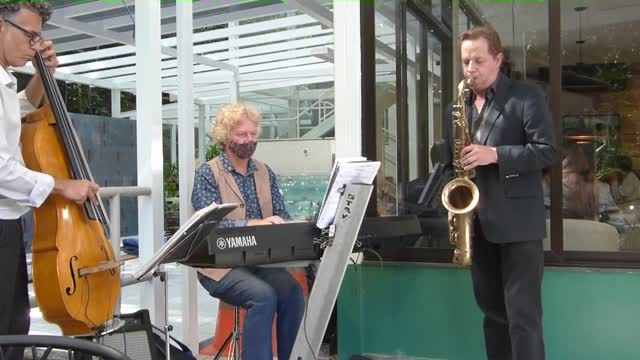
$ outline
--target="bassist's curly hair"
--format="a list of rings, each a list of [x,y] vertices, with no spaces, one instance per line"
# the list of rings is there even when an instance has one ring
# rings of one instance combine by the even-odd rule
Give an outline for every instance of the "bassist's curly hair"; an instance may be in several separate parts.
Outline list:
[[[40,15],[43,24],[47,22],[50,18],[52,13],[52,7],[50,3],[43,1],[34,0],[32,1],[4,2],[0,2],[0,18],[12,18],[21,8],[25,8],[30,10]]]

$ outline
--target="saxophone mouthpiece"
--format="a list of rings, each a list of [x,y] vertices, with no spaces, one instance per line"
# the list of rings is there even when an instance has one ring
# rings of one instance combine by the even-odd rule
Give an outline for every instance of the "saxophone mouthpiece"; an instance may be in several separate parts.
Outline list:
[[[474,83],[474,81],[475,79],[470,77],[466,79],[466,85],[469,87],[473,87]]]

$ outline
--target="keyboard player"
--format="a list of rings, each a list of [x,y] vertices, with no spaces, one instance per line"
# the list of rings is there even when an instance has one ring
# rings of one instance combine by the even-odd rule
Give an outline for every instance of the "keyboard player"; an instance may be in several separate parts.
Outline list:
[[[196,211],[213,203],[237,203],[242,204],[224,218],[219,227],[231,227],[280,224],[291,218],[286,209],[273,172],[267,165],[252,158],[257,146],[261,117],[256,110],[242,103],[226,104],[217,114],[215,125],[208,133],[222,151],[219,156],[202,165],[196,170],[191,203]],[[289,359],[304,311],[304,300],[302,288],[286,269],[270,267],[244,266],[231,269],[210,269],[198,268],[198,278],[202,286],[213,296],[227,303],[247,310],[243,328],[243,344],[241,356],[243,360],[260,360],[273,358],[271,343],[272,335],[272,324],[275,316],[278,359]]]

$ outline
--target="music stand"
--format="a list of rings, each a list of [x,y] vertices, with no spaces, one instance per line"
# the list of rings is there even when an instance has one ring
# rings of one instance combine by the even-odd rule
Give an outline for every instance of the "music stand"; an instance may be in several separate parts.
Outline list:
[[[434,197],[438,191],[443,179],[444,171],[444,166],[441,162],[436,163],[428,180],[424,187],[422,192],[418,200],[417,205],[424,205],[429,206],[432,202]]]
[[[164,289],[165,325],[164,327],[166,360],[170,360],[170,338],[169,333],[172,329],[172,326],[168,324],[168,316],[167,312],[168,300],[168,287],[167,283],[168,279],[167,272],[159,270],[159,266],[166,263],[183,261],[189,258],[194,249],[196,249],[201,242],[206,240],[207,236],[227,214],[234,210],[240,204],[212,204],[204,208],[199,210],[178,229],[165,244],[158,249],[149,261],[139,267],[137,271],[133,272],[132,277],[139,280],[153,270],[152,275],[161,279]]]

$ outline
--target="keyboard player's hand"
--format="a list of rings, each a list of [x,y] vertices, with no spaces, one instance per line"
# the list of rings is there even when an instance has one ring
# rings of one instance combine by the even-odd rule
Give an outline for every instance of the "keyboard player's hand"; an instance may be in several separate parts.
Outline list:
[[[253,219],[248,221],[247,225],[250,226],[266,225],[277,224],[282,224],[285,222],[281,217],[277,216],[272,216],[267,218],[261,219]]]

